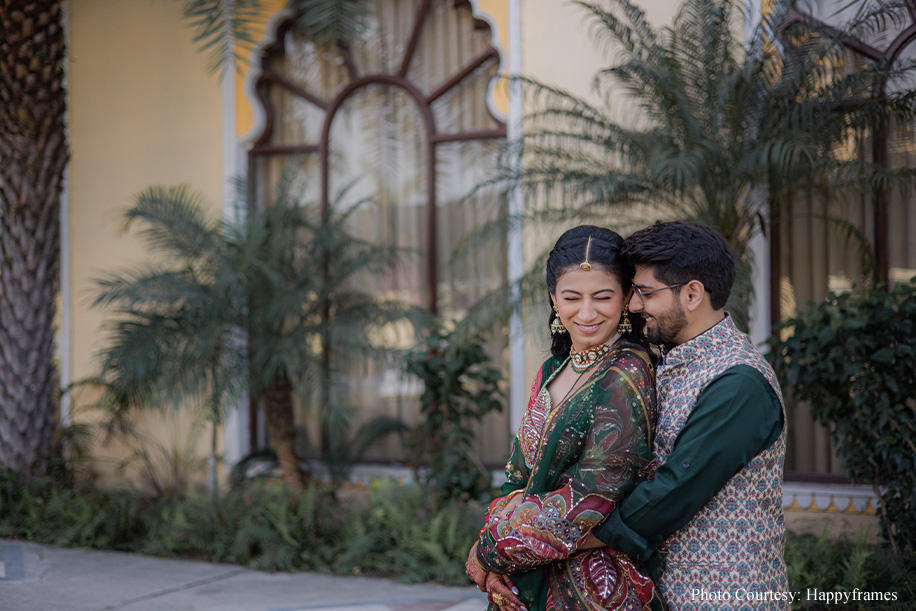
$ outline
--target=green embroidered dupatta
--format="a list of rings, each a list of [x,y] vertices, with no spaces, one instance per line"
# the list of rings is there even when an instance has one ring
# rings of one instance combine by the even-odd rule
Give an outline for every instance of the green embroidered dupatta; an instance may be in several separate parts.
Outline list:
[[[656,417],[654,373],[647,350],[635,344],[620,344],[583,376],[588,376],[583,385],[558,406],[551,406],[546,387],[567,362],[553,357],[543,364],[533,384],[531,397],[506,468],[508,482],[502,486],[503,495],[491,503],[478,544],[478,558],[489,571],[510,575],[528,609],[597,609],[636,608],[657,608],[658,597],[651,581],[633,560],[608,548],[578,550],[591,531],[638,484],[651,460],[652,432]],[[524,499],[505,522],[490,519],[515,494],[524,494]]]

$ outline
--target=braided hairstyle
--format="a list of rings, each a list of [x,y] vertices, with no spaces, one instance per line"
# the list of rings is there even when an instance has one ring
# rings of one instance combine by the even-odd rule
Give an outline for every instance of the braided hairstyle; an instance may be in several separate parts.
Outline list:
[[[620,235],[609,229],[592,225],[581,225],[566,231],[560,236],[548,257],[546,265],[546,281],[549,298],[555,293],[559,278],[564,274],[578,268],[586,258],[586,249],[591,237],[591,244],[588,248],[588,261],[593,270],[608,272],[615,276],[625,293],[629,290],[635,271],[634,266],[625,261],[621,253],[625,241]],[[624,340],[642,345],[652,351],[644,335],[645,321],[639,316],[630,315],[629,319],[633,329],[622,336]],[[568,333],[552,334],[551,352],[553,356],[564,358],[569,355],[572,345],[572,341]],[[549,324],[555,320],[556,314],[551,305]]]

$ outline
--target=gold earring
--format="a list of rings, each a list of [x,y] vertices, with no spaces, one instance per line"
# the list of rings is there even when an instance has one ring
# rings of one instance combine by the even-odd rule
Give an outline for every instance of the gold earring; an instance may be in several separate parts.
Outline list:
[[[555,335],[565,333],[568,331],[565,327],[561,322],[556,304],[554,304],[553,307],[555,314],[555,319],[551,322],[550,327],[551,333]]]
[[[618,325],[618,332],[622,335],[631,332],[633,328],[631,323],[628,318],[628,308],[626,304],[623,309],[620,321]]]

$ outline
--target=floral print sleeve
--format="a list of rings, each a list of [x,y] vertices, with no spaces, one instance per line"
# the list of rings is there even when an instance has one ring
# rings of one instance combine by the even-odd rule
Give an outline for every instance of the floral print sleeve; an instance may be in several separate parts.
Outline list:
[[[534,485],[507,521],[488,523],[481,532],[478,547],[478,558],[486,569],[499,573],[512,574],[563,559],[576,551],[591,531],[637,483],[641,471],[651,460],[651,429],[654,423],[655,404],[651,381],[651,366],[639,356],[624,352],[602,371],[593,374],[589,382],[545,421],[538,449],[538,456],[531,466],[532,484],[540,477],[550,481],[542,492]]]

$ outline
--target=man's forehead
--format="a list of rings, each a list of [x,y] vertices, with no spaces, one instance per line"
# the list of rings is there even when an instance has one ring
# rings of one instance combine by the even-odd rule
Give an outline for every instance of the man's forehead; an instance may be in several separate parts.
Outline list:
[[[651,285],[657,283],[658,281],[654,274],[655,266],[647,265],[636,265],[633,284],[640,285]]]

